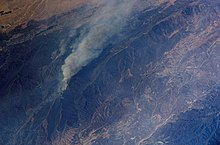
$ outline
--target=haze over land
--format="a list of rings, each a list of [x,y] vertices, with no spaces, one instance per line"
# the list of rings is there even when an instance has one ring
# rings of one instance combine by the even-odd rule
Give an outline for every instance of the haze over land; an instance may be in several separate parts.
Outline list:
[[[0,2],[0,22],[1,26],[0,39],[0,145],[146,145],[220,145],[220,57],[220,1],[202,0],[92,0],[85,1],[55,0],[32,0],[20,1],[12,0],[8,1],[4,0]]]

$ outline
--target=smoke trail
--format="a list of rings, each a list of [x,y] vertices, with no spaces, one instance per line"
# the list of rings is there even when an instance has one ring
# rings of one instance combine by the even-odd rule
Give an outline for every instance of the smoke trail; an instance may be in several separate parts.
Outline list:
[[[121,1],[112,0],[110,1],[104,0],[101,1],[102,8],[95,15],[90,23],[90,26],[88,34],[80,41],[77,48],[72,50],[72,53],[65,59],[65,63],[62,65],[63,79],[63,90],[65,90],[67,86],[67,84],[71,77],[75,75],[82,67],[86,65],[93,60],[93,59],[98,57],[102,51],[107,42],[109,38],[117,34],[123,26],[125,24],[126,18],[130,13],[133,5],[134,4],[134,0],[119,0]]]

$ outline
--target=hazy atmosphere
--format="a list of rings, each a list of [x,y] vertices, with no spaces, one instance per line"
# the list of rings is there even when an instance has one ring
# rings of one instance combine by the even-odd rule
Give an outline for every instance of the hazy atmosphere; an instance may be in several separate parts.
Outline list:
[[[220,145],[220,41],[220,1],[214,0],[72,0],[33,0],[17,1],[0,0],[0,145]]]

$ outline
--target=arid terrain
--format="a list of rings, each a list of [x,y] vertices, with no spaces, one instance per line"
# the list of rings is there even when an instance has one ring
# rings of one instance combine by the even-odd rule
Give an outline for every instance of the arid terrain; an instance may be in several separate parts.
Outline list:
[[[28,0],[24,1],[6,0],[0,0],[0,7],[0,126],[0,145],[146,145],[220,145],[220,139],[220,12],[220,1],[214,0],[89,0],[74,1],[68,0]]]

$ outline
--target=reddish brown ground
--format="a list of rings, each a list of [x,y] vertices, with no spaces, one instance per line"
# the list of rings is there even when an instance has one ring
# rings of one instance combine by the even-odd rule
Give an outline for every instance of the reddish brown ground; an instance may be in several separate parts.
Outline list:
[[[39,20],[46,19],[54,15],[58,15],[65,12],[69,11],[74,8],[85,3],[92,2],[96,1],[94,0],[44,0],[9,0],[1,0],[0,3],[0,32],[6,32],[11,30],[17,26],[20,25],[24,25],[25,28],[26,23],[31,20]]]

